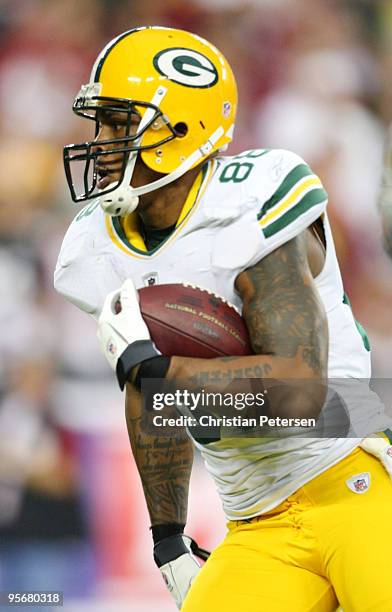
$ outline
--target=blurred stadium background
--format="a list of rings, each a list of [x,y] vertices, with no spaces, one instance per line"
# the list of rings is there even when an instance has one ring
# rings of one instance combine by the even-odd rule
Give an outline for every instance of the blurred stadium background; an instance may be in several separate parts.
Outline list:
[[[381,228],[376,204],[386,126],[392,121],[392,2],[386,0],[164,0],[1,0],[0,5],[0,323],[0,590],[64,590],[65,611],[165,612],[174,609],[152,559],[148,517],[126,434],[122,397],[103,358],[99,354],[94,322],[58,297],[52,289],[53,268],[63,234],[76,210],[69,198],[62,168],[62,145],[84,139],[86,124],[71,113],[73,96],[87,79],[92,62],[103,45],[116,34],[141,24],[169,25],[194,31],[217,45],[231,62],[239,82],[240,109],[233,154],[246,148],[285,147],[300,153],[321,176],[330,194],[330,211],[345,284],[357,317],[368,330],[373,347],[374,376],[389,377],[392,373],[392,267],[382,250]],[[224,518],[211,483],[198,459],[193,474],[188,531],[205,547],[214,547],[224,535]]]

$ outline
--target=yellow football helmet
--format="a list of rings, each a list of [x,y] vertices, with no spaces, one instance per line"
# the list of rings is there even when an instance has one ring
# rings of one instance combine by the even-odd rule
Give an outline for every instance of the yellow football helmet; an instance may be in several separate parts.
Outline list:
[[[89,84],[83,86],[76,97],[73,107],[74,113],[95,120],[97,137],[99,129],[99,113],[110,111],[124,114],[125,136],[99,142],[100,147],[93,141],[76,145],[67,145],[64,149],[65,171],[73,200],[77,202],[99,196],[104,211],[113,215],[127,215],[136,208],[139,196],[159,188],[175,180],[216,151],[225,149],[232,139],[237,105],[237,87],[231,68],[222,54],[212,45],[198,36],[182,30],[160,27],[144,27],[125,32],[111,41],[101,52],[94,63]],[[101,190],[97,189],[97,170],[103,163],[103,156],[122,154],[121,177]],[[163,174],[159,179],[135,189],[130,184],[138,152],[149,168]],[[84,163],[82,175],[82,188],[80,194],[76,191],[72,169],[80,162]],[[131,133],[131,115],[136,112],[140,118],[136,133]]]

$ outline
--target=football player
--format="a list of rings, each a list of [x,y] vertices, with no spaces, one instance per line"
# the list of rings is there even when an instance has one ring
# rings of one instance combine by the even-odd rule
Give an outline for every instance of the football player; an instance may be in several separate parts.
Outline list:
[[[228,521],[228,535],[199,572],[197,545],[184,534],[189,479],[192,465],[192,444],[187,432],[180,430],[163,451],[156,433],[142,425],[151,417],[141,402],[141,381],[156,378],[198,380],[205,390],[216,388],[217,381],[252,378],[324,380],[328,377],[360,379],[370,376],[370,347],[364,330],[357,325],[344,291],[326,210],[327,196],[320,180],[299,156],[286,150],[252,150],[230,157],[222,155],[233,136],[237,102],[236,83],[228,62],[216,48],[196,35],[170,28],[151,27],[129,30],[111,41],[98,55],[88,82],[75,98],[74,112],[93,122],[95,137],[87,143],[64,147],[65,170],[73,199],[88,204],[78,213],[64,238],[55,274],[55,288],[75,305],[98,319],[98,334],[102,349],[126,392],[126,415],[132,449],[140,473],[152,526],[154,557],[179,608],[187,612],[332,611],[341,604],[346,611],[390,612],[392,605],[389,543],[392,538],[392,483],[387,471],[392,448],[380,432],[388,427],[390,420],[369,406],[367,428],[362,437],[311,438],[298,436],[193,440],[216,483]],[[236,305],[247,323],[254,355],[206,360],[161,355],[155,346],[138,308],[137,289],[149,284],[186,282],[204,287]],[[318,416],[324,403],[324,393],[300,404],[301,416]],[[272,413],[281,414],[285,406],[271,404]],[[287,405],[296,398],[286,397]]]

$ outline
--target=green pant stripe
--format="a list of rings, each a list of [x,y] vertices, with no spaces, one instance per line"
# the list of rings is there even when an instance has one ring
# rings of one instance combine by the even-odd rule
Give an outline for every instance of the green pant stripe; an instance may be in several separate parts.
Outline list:
[[[382,432],[387,436],[387,437],[391,445],[392,443],[392,431],[391,429],[387,429]]]

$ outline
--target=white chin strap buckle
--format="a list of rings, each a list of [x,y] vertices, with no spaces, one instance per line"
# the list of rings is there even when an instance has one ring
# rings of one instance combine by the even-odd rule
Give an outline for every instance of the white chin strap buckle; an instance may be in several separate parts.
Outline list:
[[[134,195],[131,187],[127,186],[120,186],[108,194],[100,196],[99,201],[100,201],[100,205],[104,212],[112,216],[125,216],[133,212],[137,208],[139,201],[139,197]]]

